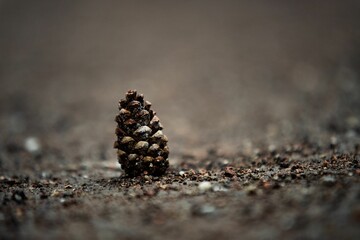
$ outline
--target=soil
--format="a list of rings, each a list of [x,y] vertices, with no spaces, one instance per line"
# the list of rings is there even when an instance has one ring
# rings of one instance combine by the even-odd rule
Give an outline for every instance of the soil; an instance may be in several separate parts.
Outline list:
[[[309,1],[272,3],[247,1],[150,2],[46,1],[0,1],[0,221],[0,239],[358,239],[360,235],[360,41],[359,1],[329,1],[325,3]],[[117,103],[128,89],[136,89],[151,101],[169,139],[170,167],[163,177],[144,176],[127,178],[117,162],[114,148]]]

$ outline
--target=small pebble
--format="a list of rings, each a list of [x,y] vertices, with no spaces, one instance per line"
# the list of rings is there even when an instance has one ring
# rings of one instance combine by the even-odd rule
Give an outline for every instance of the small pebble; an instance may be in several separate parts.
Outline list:
[[[215,185],[213,188],[213,191],[216,192],[225,192],[230,191],[228,189],[223,186],[219,185]]]
[[[211,190],[212,186],[211,182],[205,181],[203,182],[201,182],[198,187],[200,191],[201,192],[205,192]]]
[[[323,176],[321,179],[324,185],[330,187],[334,185],[335,185],[336,181],[335,177],[330,175],[326,175],[328,176]]]
[[[41,146],[39,140],[35,137],[28,137],[25,141],[24,146],[27,151],[32,153],[39,152],[41,150]]]
[[[257,193],[257,187],[254,185],[250,185],[245,188],[245,192],[249,195],[256,195]]]
[[[12,196],[12,200],[13,200],[19,204],[24,204],[27,199],[27,198],[23,190],[17,190],[13,192]]]
[[[276,146],[272,144],[268,146],[268,151],[271,152],[275,152],[276,150]]]
[[[224,165],[228,165],[229,164],[229,160],[227,159],[221,159],[221,163]]]
[[[214,212],[216,210],[214,206],[208,204],[204,204],[206,205],[201,206],[200,211],[201,214],[210,214]]]
[[[193,205],[191,210],[193,215],[198,216],[202,216],[209,215],[214,213],[216,209],[213,205],[207,204],[201,205],[195,204],[197,205]]]
[[[50,177],[50,174],[47,172],[43,171],[42,173],[41,171],[41,178],[44,178],[45,179]]]
[[[233,167],[231,167],[229,166],[225,168],[225,176],[230,177],[232,177],[236,175],[236,173]]]

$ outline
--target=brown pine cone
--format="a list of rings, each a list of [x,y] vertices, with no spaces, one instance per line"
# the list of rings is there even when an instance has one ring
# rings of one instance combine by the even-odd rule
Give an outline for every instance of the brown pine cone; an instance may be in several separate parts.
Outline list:
[[[169,151],[167,144],[168,139],[162,132],[163,128],[155,112],[150,109],[151,105],[150,101],[145,101],[143,94],[137,94],[137,90],[129,90],[126,94],[126,98],[119,101],[119,113],[115,119],[118,125],[116,129],[117,140],[114,144],[114,148],[117,148],[118,160],[126,174],[130,176],[135,176],[143,174],[157,175],[158,176],[164,174],[169,165],[168,159]]]

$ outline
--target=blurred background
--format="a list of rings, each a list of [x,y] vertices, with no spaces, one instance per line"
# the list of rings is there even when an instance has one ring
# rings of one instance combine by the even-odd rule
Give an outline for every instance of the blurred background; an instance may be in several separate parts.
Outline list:
[[[350,138],[359,134],[360,90],[359,76],[360,58],[360,1],[132,1],[29,1],[1,0],[0,5],[0,121],[2,152],[18,150],[27,141],[41,145],[49,163],[53,162],[90,160],[94,161],[116,159],[115,152],[112,148],[118,101],[128,89],[136,89],[152,102],[169,138],[173,159],[189,153],[196,155],[215,147],[220,151],[231,153],[252,151],[254,146],[276,146],[293,141],[329,139],[333,134],[342,134]],[[2,169],[8,170],[25,163],[2,161]]]

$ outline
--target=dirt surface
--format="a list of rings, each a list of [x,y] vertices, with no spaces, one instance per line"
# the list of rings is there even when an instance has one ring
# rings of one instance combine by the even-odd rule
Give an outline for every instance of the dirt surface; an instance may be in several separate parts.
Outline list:
[[[358,239],[360,235],[360,80],[360,4],[356,1],[256,1],[147,1],[134,3],[118,1],[10,1],[0,1],[0,239]],[[117,102],[127,90],[135,88],[143,93],[159,116],[169,139],[170,155],[170,168],[164,177],[126,178],[120,168],[113,147]]]

